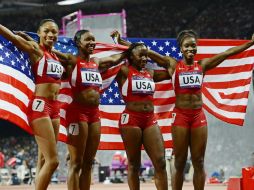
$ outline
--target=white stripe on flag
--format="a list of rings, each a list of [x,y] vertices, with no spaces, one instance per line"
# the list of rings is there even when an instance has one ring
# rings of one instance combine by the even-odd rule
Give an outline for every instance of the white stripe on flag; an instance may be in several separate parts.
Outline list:
[[[19,107],[11,103],[0,99],[0,108],[7,111],[12,113],[13,114],[19,117],[23,120],[28,124],[28,122],[26,114],[22,111],[21,110]]]
[[[234,46],[198,46],[197,49],[197,53],[200,54],[217,54],[225,51],[229,49],[229,48],[236,47]],[[254,49],[254,46],[253,46],[248,49],[249,50]]]
[[[3,82],[0,82],[0,87],[1,91],[5,92],[6,93],[11,94],[16,97],[16,98],[22,102],[27,106],[28,106],[29,100],[27,96],[27,94],[25,94],[17,88],[16,88],[13,86]]]
[[[222,110],[218,108],[212,103],[204,96],[203,95],[203,100],[208,107],[214,111],[214,112],[229,118],[236,119],[244,119],[245,117],[245,113],[237,112],[233,112]]]
[[[250,72],[248,71],[246,72],[241,72],[233,74],[217,74],[215,78],[214,75],[205,75],[204,80],[204,82],[232,82],[236,80],[247,79],[251,78],[250,77]]]
[[[23,85],[26,85],[28,89],[29,89],[33,92],[35,88],[35,86],[34,82],[30,79],[24,74],[19,71],[12,68],[8,66],[1,64],[0,65],[0,72],[6,75],[12,76],[13,77],[17,80],[23,83],[25,84]],[[25,82],[24,80],[25,78]]]

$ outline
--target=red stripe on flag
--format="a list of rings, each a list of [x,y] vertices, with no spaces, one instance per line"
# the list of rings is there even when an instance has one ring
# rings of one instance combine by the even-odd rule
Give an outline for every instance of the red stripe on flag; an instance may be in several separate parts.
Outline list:
[[[171,97],[169,98],[156,98],[156,100],[154,100],[154,105],[157,106],[166,105],[170,104],[174,104],[175,100],[175,97]]]
[[[119,134],[120,132],[119,133],[119,128],[104,126],[102,127],[101,128],[101,133],[104,134]]]
[[[18,90],[19,90],[25,94],[26,95],[32,95],[33,93],[27,86],[27,85],[22,82],[21,82],[12,76],[11,75],[7,75],[3,73],[0,72],[0,81],[7,84],[12,86]]]
[[[98,149],[101,150],[124,150],[125,148],[124,149],[124,144],[121,142],[100,142],[99,147]]]
[[[120,118],[120,114],[122,113],[112,113],[101,111],[100,110],[101,118],[105,118],[113,120],[118,120]]]
[[[18,107],[19,107],[22,112],[26,113],[27,111],[27,106],[21,101],[15,97],[15,95],[1,91],[0,92],[1,101],[2,100],[7,102],[11,102]]]
[[[229,39],[228,40],[222,39],[199,39],[198,42],[198,46],[235,46],[242,45],[244,43],[250,41],[248,40],[239,40],[231,39],[233,40]]]
[[[240,53],[233,56],[231,56],[226,60],[242,59],[240,58],[249,57],[253,57],[254,55],[254,50],[247,50],[245,51]],[[211,53],[201,53],[203,54],[198,54],[195,56],[195,60],[201,60],[207,58],[209,58],[216,55],[217,54]]]
[[[163,126],[161,127],[160,128],[162,133],[171,133],[171,126]]]
[[[103,80],[104,80],[113,76],[119,71],[120,67],[120,65],[115,67],[114,67],[102,73],[101,74]]]
[[[156,87],[155,90],[158,91],[163,91],[172,90],[173,88],[172,82],[167,82],[169,83],[164,84],[166,83],[156,83]]]
[[[246,79],[235,80],[232,82],[208,82],[204,83],[204,85],[203,89],[207,87],[213,89],[221,89],[232,88],[242,86],[249,84],[250,84],[251,80],[251,78]]]
[[[236,74],[240,72],[245,72],[249,71],[253,69],[253,65],[251,64],[247,64],[249,65],[237,66],[232,67],[234,68],[226,67],[217,67],[206,72],[206,75],[211,75],[226,74]]]
[[[58,138],[59,141],[67,143],[65,142],[69,141],[67,140],[67,136],[65,134],[59,133]]]
[[[249,91],[245,91],[245,92],[238,93],[226,94],[221,92],[219,93],[221,98],[224,99],[235,99],[248,98],[249,94]]]

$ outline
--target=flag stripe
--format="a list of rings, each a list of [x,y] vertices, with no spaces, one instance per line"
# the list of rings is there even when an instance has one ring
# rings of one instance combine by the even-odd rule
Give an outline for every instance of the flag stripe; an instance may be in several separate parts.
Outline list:
[[[198,42],[198,47],[200,47],[200,48],[204,46],[214,46],[218,48],[220,48],[220,46],[228,47],[229,46],[237,46],[242,44],[246,42],[248,42],[248,40],[237,40],[233,39],[235,40],[227,39],[229,40],[221,39],[199,39]]]
[[[239,60],[243,58],[244,57],[249,58],[247,57],[252,57],[254,56],[254,52],[253,49],[249,49],[251,50],[247,50],[236,55],[231,56],[226,60],[224,61],[228,61],[230,62],[229,60],[239,59]],[[218,49],[216,50],[220,52],[209,53],[203,52],[201,54],[201,51],[199,55],[198,53],[195,58],[197,60],[201,60],[207,58],[209,58],[216,55],[217,54],[222,52],[224,51],[222,51],[216,47],[213,49],[217,49],[216,48]],[[230,63],[229,67],[231,65]]]
[[[214,75],[212,76],[219,74],[239,74],[239,71],[244,72],[252,70],[253,66],[252,64],[247,64],[249,65],[238,66],[234,66],[234,70],[231,69],[232,68],[224,67],[218,67],[211,70],[206,73],[206,77],[208,75]],[[230,73],[229,71],[230,70]]]
[[[22,112],[26,112],[27,108],[27,105],[23,103],[23,102],[16,98],[18,97],[14,96],[14,94],[11,94],[7,92],[0,91],[0,94],[1,100],[8,102],[11,102],[15,104]],[[0,83],[0,87],[2,86]]]
[[[249,92],[247,91],[239,93],[235,93],[229,94],[219,93],[221,98],[224,99],[230,99],[228,100],[233,99],[239,99],[244,98],[248,99]]]
[[[225,82],[221,81],[222,82],[211,82],[204,84],[205,88],[220,89],[222,89],[226,87],[227,90],[228,87],[233,88],[231,87],[236,87],[236,88],[243,85],[250,84],[251,80],[250,76],[249,78],[245,79],[235,80],[233,82],[229,81]],[[206,83],[206,79],[205,77],[205,81]],[[241,89],[240,87],[239,89]]]
[[[211,103],[218,108],[219,108],[226,111],[235,112],[245,112],[245,110],[246,106],[236,105],[225,105],[225,103],[223,104],[224,103],[219,103],[209,92],[205,91],[203,92],[204,96],[202,97],[205,97],[209,99],[210,103]],[[245,99],[241,100],[246,102],[249,99]],[[223,101],[227,101],[229,100],[225,100]]]
[[[0,72],[3,74],[7,75],[9,77],[15,76],[15,78],[18,82],[22,82],[30,91],[31,92],[33,92],[35,87],[35,85],[33,81],[24,74],[19,71],[16,70],[8,66],[1,64],[0,65]],[[25,81],[24,83],[24,79],[26,79]],[[10,79],[12,79],[11,77]]]

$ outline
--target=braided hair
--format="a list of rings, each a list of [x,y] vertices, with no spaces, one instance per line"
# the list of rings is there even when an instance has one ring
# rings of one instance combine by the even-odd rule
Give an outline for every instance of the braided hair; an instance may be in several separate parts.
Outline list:
[[[129,47],[126,52],[127,58],[129,63],[131,64],[131,58],[130,58],[132,54],[132,51],[137,47],[143,46],[147,48],[146,44],[139,42],[134,42],[136,43],[132,43]]]
[[[192,37],[196,39],[198,38],[197,33],[192,30],[184,30],[180,32],[177,37],[177,41],[179,46],[181,46],[183,42],[184,39],[188,37]]]

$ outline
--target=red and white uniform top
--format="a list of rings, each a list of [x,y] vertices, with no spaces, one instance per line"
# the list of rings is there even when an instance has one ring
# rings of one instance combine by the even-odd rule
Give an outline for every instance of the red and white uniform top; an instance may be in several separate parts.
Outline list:
[[[198,63],[196,60],[193,65],[185,65],[183,61],[179,61],[176,66],[175,71],[172,77],[172,81],[175,92],[175,94],[197,94],[201,93],[202,86],[203,82],[203,72],[202,68]]]
[[[129,65],[129,69],[128,76],[126,80],[122,86],[121,91],[123,98],[125,102],[132,101],[146,101],[148,100],[153,101],[153,96],[155,89],[155,84],[151,75],[146,69],[140,71],[136,70],[133,66]]]
[[[59,60],[56,55],[52,53],[47,51],[46,49],[42,47],[44,54],[42,58],[39,61],[32,65],[32,68],[35,79],[35,84],[48,83],[55,83],[60,84],[61,82],[61,78],[64,71],[64,68],[59,61]]]
[[[72,85],[72,90],[74,93],[78,93],[82,91],[90,88],[94,89],[99,92],[100,92],[102,85],[102,78],[98,68],[98,64],[92,61],[88,62],[81,60],[78,56],[78,59],[76,65],[73,70],[71,76],[70,81],[71,87]]]

